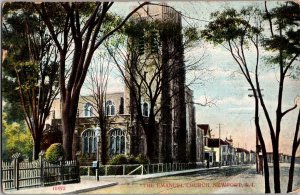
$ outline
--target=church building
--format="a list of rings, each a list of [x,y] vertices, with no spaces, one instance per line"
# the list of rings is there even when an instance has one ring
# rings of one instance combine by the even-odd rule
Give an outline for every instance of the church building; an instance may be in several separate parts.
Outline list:
[[[137,25],[141,22],[155,24],[150,33],[149,26],[142,30],[142,35],[129,37],[133,44],[137,44],[139,59],[142,59],[145,66],[141,68],[143,75],[139,74],[140,69],[142,62],[138,61],[136,67],[128,62],[127,68],[132,71],[131,74],[126,73],[126,79],[123,92],[113,93],[106,94],[106,100],[104,106],[105,114],[109,122],[106,131],[107,145],[106,149],[100,148],[101,137],[97,137],[95,129],[99,128],[97,117],[97,113],[94,109],[92,96],[81,97],[79,103],[73,143],[73,156],[77,156],[82,165],[88,165],[97,158],[97,151],[104,152],[106,151],[109,157],[119,154],[135,155],[142,154],[146,155],[149,154],[147,141],[150,140],[144,128],[151,123],[151,116],[154,120],[153,129],[156,129],[156,134],[152,137],[153,145],[152,162],[196,162],[200,155],[198,149],[201,144],[197,138],[195,118],[195,108],[193,102],[193,91],[186,86],[185,75],[184,53],[182,31],[181,17],[180,13],[170,7],[158,5],[149,5],[137,11],[131,20]],[[50,116],[48,122],[52,128],[60,128],[61,119],[60,112],[60,100],[56,99],[53,103]],[[137,86],[133,80],[134,78],[141,83],[146,82],[154,85],[146,89],[145,85]],[[150,94],[154,93],[158,91],[155,102]],[[128,49],[128,53],[133,56],[132,50]],[[102,157],[99,153],[98,159]],[[148,134],[152,130],[148,129]],[[139,95],[136,91],[140,91]]]

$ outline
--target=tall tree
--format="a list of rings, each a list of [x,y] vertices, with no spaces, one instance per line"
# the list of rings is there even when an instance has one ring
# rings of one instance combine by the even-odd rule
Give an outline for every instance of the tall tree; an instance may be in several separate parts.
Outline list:
[[[47,33],[44,29],[44,24],[36,14],[32,14],[33,10],[28,7],[22,7],[23,4],[12,4],[8,3],[4,5],[3,41],[3,47],[7,50],[7,54],[3,64],[4,72],[8,73],[5,77],[6,82],[4,86],[7,88],[9,83],[11,85],[17,87],[10,92],[6,92],[8,101],[19,103],[23,109],[24,117],[33,138],[34,144],[34,159],[38,158],[43,130],[45,129],[45,121],[49,114],[52,103],[58,93],[58,89],[56,84],[57,74],[56,51]],[[16,89],[19,93],[14,93]]]
[[[281,121],[286,114],[297,107],[296,103],[291,109],[283,110],[282,105],[284,90],[284,85],[285,79],[291,75],[295,67],[299,66],[300,44],[300,30],[299,26],[300,18],[300,9],[299,4],[292,2],[287,2],[268,11],[267,4],[265,1],[265,12],[264,16],[269,25],[269,32],[270,36],[267,36],[264,40],[264,45],[266,49],[274,54],[268,60],[269,63],[279,68],[279,78],[278,93],[276,115],[276,123],[272,125],[268,111],[265,105],[261,94],[259,94],[262,106],[268,122],[269,127],[272,133],[271,135],[273,152],[274,168],[274,182],[278,185],[274,185],[275,193],[281,193],[280,182],[279,148],[279,141],[281,130]],[[298,143],[293,143],[293,151],[296,144]],[[291,191],[290,183],[288,187]],[[296,134],[298,133],[296,125]]]
[[[299,147],[300,143],[299,131],[300,121],[300,108],[299,110],[296,125],[294,137],[293,142],[292,149],[292,153],[289,172],[289,177],[287,189],[287,193],[291,192],[293,189],[293,183],[294,171],[295,165],[296,153]]]
[[[197,33],[194,28],[187,28],[182,30],[179,21],[143,20],[135,18],[127,24],[124,31],[126,38],[121,36],[119,43],[124,41],[124,45],[113,45],[113,47],[108,47],[108,51],[112,56],[130,95],[130,106],[131,122],[136,124],[131,124],[132,128],[132,140],[138,142],[133,137],[140,137],[140,131],[145,135],[147,147],[147,155],[152,162],[158,162],[160,154],[162,162],[171,162],[173,161],[186,162],[186,114],[181,112],[186,110],[185,89],[188,85],[185,81],[185,73],[190,70],[197,71],[198,62],[204,59],[202,57],[195,62],[186,63],[183,59],[184,52],[184,48],[190,47],[196,39]],[[176,131],[173,142],[178,144],[178,156],[172,159],[172,131]],[[191,84],[198,80],[201,74],[200,74],[190,80]],[[160,141],[163,147],[159,150]],[[173,130],[172,124],[176,126]],[[185,39],[183,42],[183,35]]]
[[[259,121],[259,98],[256,89],[256,79],[258,75],[259,60],[260,54],[258,49],[259,45],[259,36],[262,30],[259,25],[254,25],[259,23],[259,21],[252,17],[252,14],[259,14],[258,10],[251,8],[243,9],[239,12],[233,9],[228,9],[221,12],[217,12],[210,14],[214,20],[207,25],[205,29],[201,32],[204,39],[217,45],[221,45],[228,50],[237,64],[247,82],[250,86],[253,92],[255,101],[255,123],[256,129],[261,146],[264,159],[265,185],[265,192],[270,193],[269,171],[264,138],[263,139]],[[254,63],[254,67],[255,77],[251,76],[249,67],[251,67],[250,63],[247,61],[245,53],[249,44],[252,44],[256,49],[256,62]],[[258,92],[261,88],[257,88]]]
[[[243,74],[253,91],[255,99],[255,110],[256,126],[260,142],[262,146],[263,155],[266,155],[264,147],[264,139],[262,136],[258,121],[258,103],[262,107],[269,129],[272,145],[273,152],[274,188],[275,193],[281,193],[280,184],[279,147],[279,140],[281,129],[281,123],[282,119],[286,114],[295,109],[297,104],[288,109],[283,111],[282,107],[285,78],[292,72],[297,65],[296,62],[299,56],[299,28],[296,27],[299,25],[299,6],[295,3],[289,2],[284,5],[274,8],[269,12],[266,5],[264,17],[269,24],[269,32],[260,28],[261,22],[259,21],[252,23],[248,23],[253,19],[260,19],[262,14],[245,11],[250,9],[242,9],[240,13],[235,10],[214,13],[215,20],[207,25],[207,29],[203,31],[204,38],[218,44],[227,43],[227,48],[239,66]],[[267,50],[272,51],[273,55],[269,58],[268,62],[277,67],[279,74],[279,80],[277,101],[276,120],[275,124],[272,123],[269,112],[265,104],[265,100],[262,95],[258,73],[259,69],[260,51],[260,46],[262,46]],[[250,48],[248,43],[252,44],[256,53],[256,60],[253,80],[249,70],[250,66],[245,57],[246,48]],[[265,191],[270,192],[268,179],[265,173]],[[268,167],[266,157],[264,157],[264,166],[266,171]],[[261,39],[258,38],[262,35]]]
[[[91,61],[95,51],[101,44],[113,34],[120,29],[134,12],[149,2],[142,3],[125,17],[122,21],[118,21],[106,29],[105,25],[108,21],[108,13],[115,2],[109,2],[81,3],[77,2],[47,3],[44,2],[40,4],[32,4],[34,6],[45,23],[58,50],[59,54],[59,81],[60,85],[62,126],[63,134],[63,146],[66,153],[66,159],[72,159],[72,144],[79,98],[81,89],[85,79]],[[70,66],[70,71],[67,78],[66,69],[69,64]],[[71,63],[67,61],[68,55],[72,55]],[[70,45],[74,51],[70,54],[69,47]],[[58,27],[56,21],[59,21],[60,27]]]
[[[110,76],[111,68],[110,64],[112,60],[110,59],[111,57],[103,52],[102,52],[96,56],[94,63],[89,69],[87,78],[85,82],[87,88],[89,92],[90,96],[81,96],[85,101],[90,102],[93,109],[93,115],[97,118],[101,131],[101,158],[100,158],[103,165],[107,164],[108,158],[108,145],[107,134],[109,127],[111,119],[108,115],[106,109],[106,103],[107,87],[109,76]]]

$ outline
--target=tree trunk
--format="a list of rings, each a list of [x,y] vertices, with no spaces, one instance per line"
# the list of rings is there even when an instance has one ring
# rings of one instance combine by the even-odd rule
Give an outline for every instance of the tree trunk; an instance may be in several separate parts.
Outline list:
[[[277,142],[275,143],[273,143],[273,163],[274,179],[274,187],[275,193],[281,193],[280,180],[280,172],[279,155],[278,146]]]
[[[155,163],[156,162],[154,149],[153,138],[154,138],[153,133],[147,133],[146,139],[147,145],[147,155],[151,163]]]
[[[72,146],[73,134],[69,132],[69,128],[67,124],[65,124],[71,122],[67,120],[65,120],[67,121],[63,120],[62,125],[63,131],[64,129],[63,140],[63,146],[65,153],[65,159],[68,160],[72,160]]]
[[[294,136],[293,144],[292,149],[292,153],[289,172],[289,177],[287,189],[287,193],[291,192],[293,189],[293,180],[294,172],[295,160],[296,152],[298,148],[299,145],[298,140],[299,129],[300,121],[300,108],[299,111],[297,120],[296,127],[296,128]]]
[[[262,150],[264,162],[264,175],[265,189],[265,193],[271,193],[270,186],[269,175],[269,171],[267,155],[265,144],[261,131],[260,125],[259,122],[259,101],[257,97],[255,97],[255,122],[256,130]],[[256,94],[256,91],[253,92]],[[253,85],[252,87],[254,88]]]
[[[76,117],[70,117],[69,118],[68,112],[64,111],[62,113],[62,121],[63,139],[63,146],[65,154],[65,159],[67,160],[71,160],[73,159],[72,155],[74,153],[72,152],[73,150],[72,145],[73,147],[73,135],[75,127],[75,125],[72,126],[72,125],[76,119]],[[70,111],[71,113],[71,108]],[[76,114],[74,115],[76,116]],[[77,108],[76,109],[77,111]]]
[[[266,145],[262,146],[263,157],[264,161],[264,173],[265,189],[265,193],[271,193],[270,187],[269,174],[269,170],[268,163],[267,154],[265,146]]]
[[[149,158],[151,163],[156,163],[159,161],[158,148],[158,142],[157,129],[155,125],[155,120],[154,118],[150,116],[149,119],[147,127],[146,126],[147,130],[145,132],[146,136],[147,146],[147,155]]]
[[[37,136],[35,140],[34,141],[34,153],[33,157],[34,155],[34,160],[38,160],[39,158],[39,154],[41,150],[41,136]],[[38,133],[37,135],[39,135]]]
[[[102,128],[101,131],[101,139],[102,137],[101,144],[101,161],[104,166],[106,164],[108,159],[107,156],[108,156],[107,153],[107,147],[108,149],[107,140],[107,130],[106,128]]]
[[[269,175],[269,171],[267,155],[265,144],[265,143],[262,136],[260,128],[257,123],[258,118],[255,120],[257,131],[259,139],[262,149],[263,156],[264,162],[264,175],[265,189],[265,193],[271,193],[270,186]]]
[[[287,189],[287,193],[291,192],[293,189],[293,179],[294,173],[295,161],[296,149],[298,148],[294,149],[294,146],[293,149],[291,159],[289,173],[289,177]]]
[[[264,175],[265,189],[265,193],[271,193],[270,186],[269,175],[269,171],[267,155],[265,144],[261,134],[261,131],[259,134],[259,139],[261,144],[263,156],[264,163],[263,161],[264,167]]]

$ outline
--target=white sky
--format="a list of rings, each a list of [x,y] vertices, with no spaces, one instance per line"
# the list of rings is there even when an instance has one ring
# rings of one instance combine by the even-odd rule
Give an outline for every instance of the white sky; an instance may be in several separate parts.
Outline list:
[[[207,56],[205,63],[209,68],[214,70],[211,74],[211,78],[206,82],[204,86],[196,85],[191,87],[194,91],[194,99],[196,102],[203,101],[204,97],[210,98],[216,100],[216,106],[210,107],[206,107],[196,106],[196,120],[197,124],[208,123],[213,130],[212,134],[218,138],[218,124],[221,123],[221,138],[229,137],[231,135],[234,141],[234,145],[254,150],[255,146],[254,104],[254,99],[249,97],[248,85],[243,77],[239,74],[234,72],[238,71],[238,67],[227,50],[220,47],[215,47],[206,43],[207,52]],[[186,16],[203,20],[210,20],[210,13],[228,7],[232,7],[238,9],[243,6],[252,5],[263,7],[265,1],[242,1],[236,2],[208,1],[192,2],[171,2],[167,3]],[[261,83],[267,107],[270,111],[273,122],[275,117],[277,90],[276,70],[269,68],[264,68],[261,75]],[[280,141],[280,150],[284,153],[291,153],[291,148],[296,122],[297,111],[293,111],[283,119]],[[300,81],[296,80],[286,79],[284,91],[284,96],[283,103],[284,109],[294,105],[294,98],[300,94]],[[112,6],[112,11],[120,14],[127,14],[137,2],[117,2]],[[109,85],[109,92],[124,91],[124,85],[118,75],[114,73],[110,76]],[[269,131],[264,119],[263,113],[261,112],[261,117],[263,133],[266,139],[267,150],[271,152],[271,146],[269,138]],[[186,18],[182,21],[183,25],[194,24],[203,29],[206,22]],[[271,4],[276,5],[276,2],[269,2],[271,7]],[[250,50],[249,57],[253,56]],[[198,52],[204,47],[200,46]]]

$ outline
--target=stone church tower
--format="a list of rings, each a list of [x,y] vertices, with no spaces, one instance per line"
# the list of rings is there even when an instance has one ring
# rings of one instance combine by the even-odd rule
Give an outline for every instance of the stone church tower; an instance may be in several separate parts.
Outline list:
[[[142,22],[147,22],[156,24],[143,30],[143,37],[148,33],[155,32],[155,38],[137,38],[134,34],[131,38],[132,41],[138,42],[138,49],[141,55],[145,57],[152,52],[156,52],[149,61],[155,60],[162,65],[153,70],[149,69],[147,66],[143,67],[148,75],[151,75],[151,71],[156,72],[157,68],[161,68],[160,73],[160,84],[162,89],[157,102],[156,110],[160,110],[155,119],[158,132],[154,139],[156,144],[155,152],[157,161],[162,162],[184,162],[191,161],[187,157],[191,158],[192,155],[186,153],[189,151],[196,151],[187,149],[191,143],[186,139],[192,137],[186,133],[190,133],[195,137],[195,127],[188,125],[196,123],[188,120],[195,120],[194,111],[187,110],[194,107],[188,107],[186,103],[187,96],[190,96],[191,93],[187,93],[187,88],[185,85],[185,79],[184,50],[182,40],[182,32],[181,15],[174,9],[163,5],[149,5],[139,10],[134,16],[133,21],[137,24],[136,28],[141,28],[137,25]],[[134,154],[142,153],[146,154],[147,147],[146,140],[143,130],[140,125],[131,123],[132,128],[131,145],[131,153]],[[136,103],[133,100],[132,94],[127,87],[125,90],[125,104],[131,115],[131,121],[137,124],[138,119],[136,119],[137,111]],[[191,113],[187,119],[187,112]],[[188,132],[187,127],[193,129]],[[150,76],[148,79],[154,78]]]

